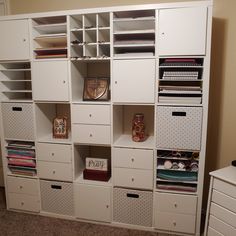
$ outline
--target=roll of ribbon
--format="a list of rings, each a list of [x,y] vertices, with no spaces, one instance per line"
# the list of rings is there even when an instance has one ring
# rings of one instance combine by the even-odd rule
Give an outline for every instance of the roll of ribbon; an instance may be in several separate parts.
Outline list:
[[[172,162],[170,160],[166,160],[164,163],[164,168],[167,169],[171,169],[172,167]]]

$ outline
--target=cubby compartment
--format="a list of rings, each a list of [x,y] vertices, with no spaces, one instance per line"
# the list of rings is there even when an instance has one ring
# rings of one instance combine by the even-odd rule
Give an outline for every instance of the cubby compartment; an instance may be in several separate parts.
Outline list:
[[[113,44],[114,48],[114,57],[151,57],[155,55],[155,11],[151,10],[142,10],[139,11],[115,12],[113,16],[113,28],[114,40]]]
[[[70,19],[71,39],[71,58],[74,60],[98,60],[107,59],[107,57],[110,57],[110,26],[109,28],[110,22],[110,17],[109,13],[102,13],[98,14],[88,14],[72,16]],[[103,47],[105,45],[107,47]],[[98,46],[103,45],[100,47]]]
[[[154,146],[154,106],[150,105],[115,105],[113,108],[113,145],[117,147],[121,147],[142,148],[153,148]],[[134,117],[135,114],[140,114],[140,113],[144,115],[145,133],[145,140],[142,142],[136,142],[132,140],[132,121]]]
[[[71,64],[71,70],[72,90],[72,101],[75,102],[82,102],[83,100],[84,84],[85,79],[88,78],[95,78],[99,79],[100,78],[107,78],[108,82],[107,92],[110,94],[110,86],[109,88],[110,80],[110,61],[73,61]],[[109,97],[106,101],[102,101],[98,99],[91,99],[91,101],[85,101],[88,102],[96,102],[96,103],[100,102],[105,103],[109,101]]]
[[[83,184],[98,185],[102,185],[111,186],[111,177],[110,179],[111,173],[111,147],[107,146],[82,145],[80,145],[76,144],[75,146],[74,144],[74,164],[75,182],[78,183]],[[108,171],[105,171],[102,173],[95,171],[93,175],[93,173],[89,173],[90,175],[88,178],[84,176],[84,171],[86,168],[86,158],[93,158],[96,160],[100,161],[100,159],[106,159],[107,163],[107,167]],[[103,179],[106,178],[106,180]]]
[[[202,77],[203,75],[203,58],[162,58],[159,62],[159,79],[158,102],[167,104],[202,104],[202,90],[204,81]]]
[[[156,188],[158,191],[171,192],[185,192],[190,194],[194,194],[197,190],[197,186],[199,166],[199,157],[200,153],[198,151],[180,150],[157,150],[156,173]]]
[[[67,27],[66,16],[56,16],[54,17],[46,17],[36,18],[32,20],[33,32],[33,40],[34,56],[36,59],[57,58],[63,58],[67,57]]]
[[[8,140],[5,145],[6,151],[5,149],[6,154],[8,171],[7,174],[10,175],[30,177],[35,177],[37,174],[37,165],[35,149],[35,142],[19,141]]]
[[[56,103],[37,103],[35,107],[36,120],[37,140],[41,142],[64,143],[70,143],[71,139],[71,130],[70,123],[71,125],[70,116],[70,105],[68,104]],[[54,118],[66,118],[67,120],[68,134],[68,139],[64,138],[54,138],[53,135],[53,122]]]
[[[32,100],[32,94],[31,73],[31,66],[29,62],[12,62],[6,61],[4,62],[0,62],[0,82],[1,96],[2,100],[8,101],[12,100],[21,101],[25,101]]]

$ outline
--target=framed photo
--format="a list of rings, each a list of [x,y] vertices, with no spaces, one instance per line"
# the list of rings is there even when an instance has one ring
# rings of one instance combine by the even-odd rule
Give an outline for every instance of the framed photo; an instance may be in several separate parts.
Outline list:
[[[60,138],[67,139],[68,137],[68,121],[67,117],[56,117],[55,119],[54,117],[53,124],[53,138]]]
[[[102,100],[106,101],[110,99],[109,82],[109,78],[85,78],[84,81],[83,100],[85,101],[98,100]]]

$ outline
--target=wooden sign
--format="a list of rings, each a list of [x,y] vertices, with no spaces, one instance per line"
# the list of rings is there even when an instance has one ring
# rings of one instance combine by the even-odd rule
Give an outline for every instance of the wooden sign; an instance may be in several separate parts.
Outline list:
[[[86,169],[89,170],[95,170],[104,171],[108,171],[108,160],[106,159],[93,158],[87,157],[86,160]]]

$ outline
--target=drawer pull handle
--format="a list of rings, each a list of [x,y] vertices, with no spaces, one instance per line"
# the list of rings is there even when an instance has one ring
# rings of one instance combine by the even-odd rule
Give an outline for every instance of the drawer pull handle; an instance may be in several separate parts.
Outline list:
[[[137,194],[127,193],[127,197],[132,198],[139,198],[139,195]]]
[[[94,135],[90,134],[89,137],[92,137]]]
[[[106,208],[109,208],[109,205],[106,205]]]
[[[15,111],[22,111],[22,107],[12,107],[12,110]]]
[[[132,158],[131,161],[134,162],[134,158]]]
[[[20,186],[20,189],[23,189],[23,186]]]
[[[54,156],[54,153],[51,153],[52,156]]]
[[[89,114],[89,117],[92,117],[92,114]]]
[[[62,186],[56,185],[51,185],[51,188],[54,189],[62,189]]]
[[[54,170],[53,173],[54,174],[57,172]]]
[[[24,202],[21,202],[21,206],[25,205],[24,204]]]
[[[177,203],[174,203],[174,207],[177,208],[178,204],[177,206]]]
[[[173,225],[176,226],[176,222],[174,220]]]
[[[131,182],[134,182],[134,178],[130,179],[133,181]]]
[[[172,116],[186,116],[186,112],[172,112]]]

